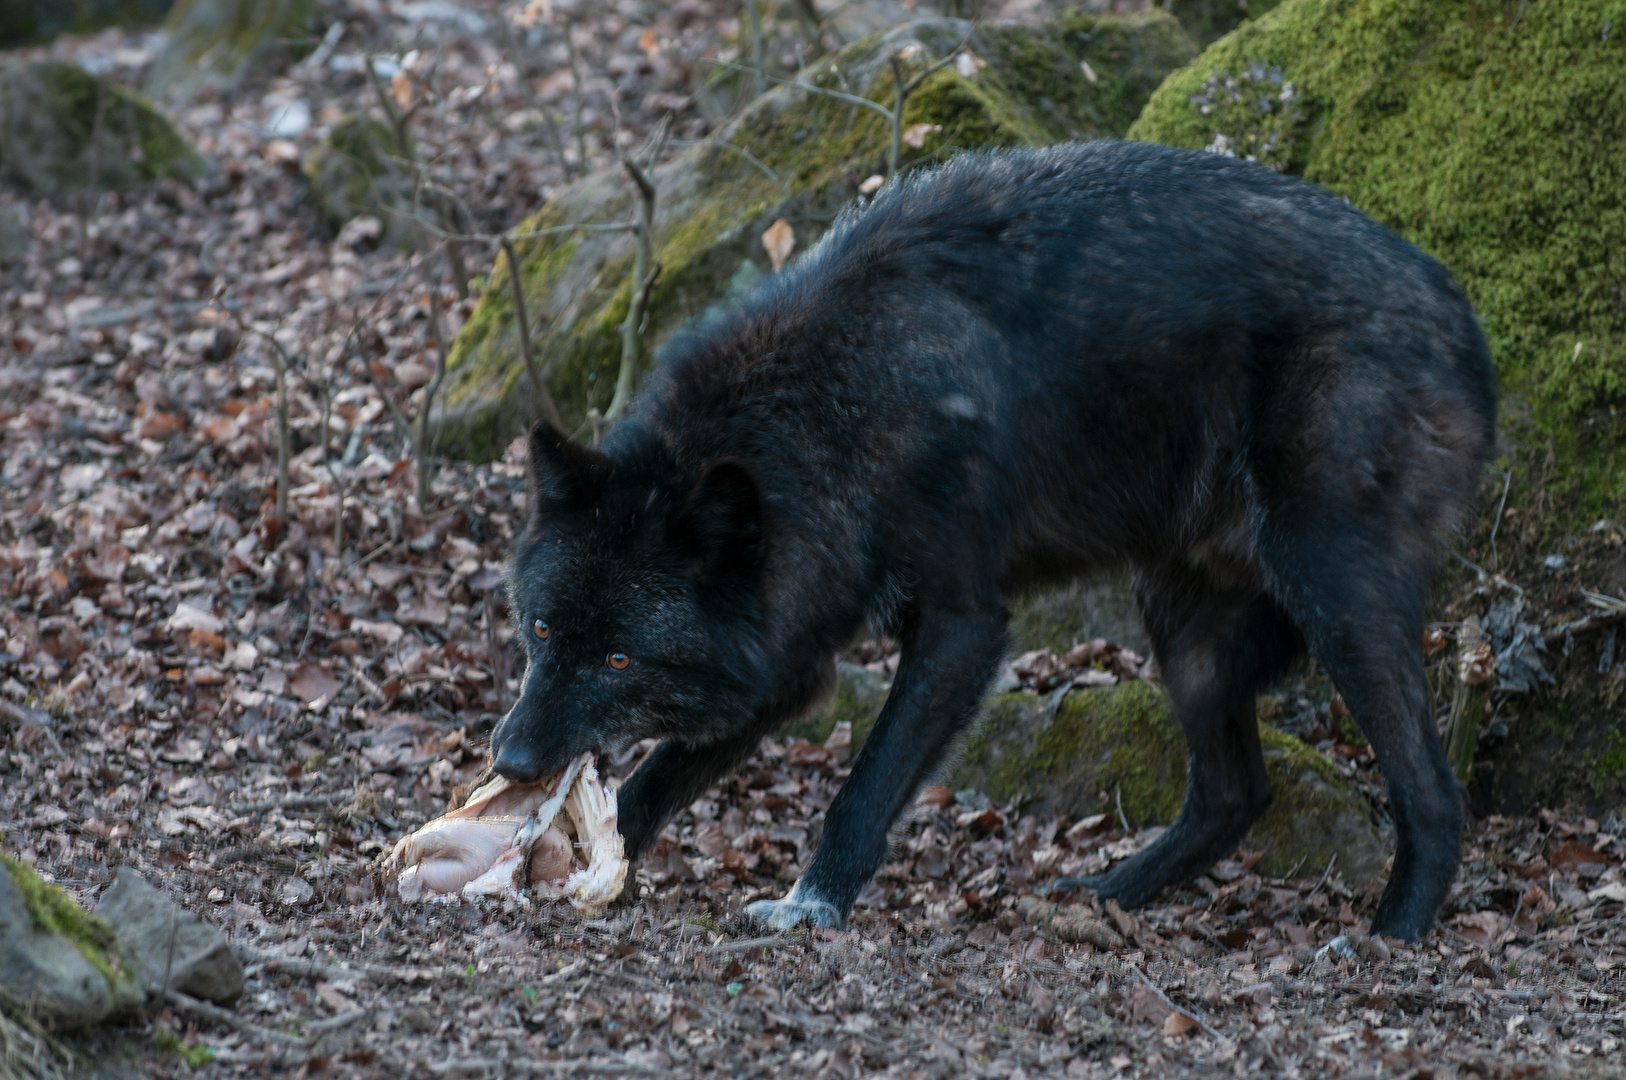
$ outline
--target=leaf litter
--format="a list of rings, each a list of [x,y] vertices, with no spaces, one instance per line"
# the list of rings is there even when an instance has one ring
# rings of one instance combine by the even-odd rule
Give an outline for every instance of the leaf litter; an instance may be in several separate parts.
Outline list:
[[[892,856],[860,898],[849,930],[766,935],[741,915],[747,902],[784,893],[813,851],[852,750],[849,730],[821,744],[767,740],[741,771],[681,812],[600,917],[585,918],[566,903],[504,894],[437,904],[402,901],[384,866],[399,839],[465,800],[482,775],[490,726],[518,690],[511,633],[498,588],[503,557],[524,517],[524,463],[518,446],[488,466],[443,461],[421,506],[402,413],[413,413],[434,376],[435,306],[450,336],[473,308],[419,256],[379,247],[381,222],[361,216],[327,240],[296,169],[301,155],[337,120],[371,106],[361,57],[393,56],[392,100],[415,112],[413,137],[434,148],[428,175],[462,197],[481,229],[511,226],[589,164],[610,165],[670,110],[685,140],[708,130],[688,90],[697,64],[739,30],[737,5],[689,0],[675,5],[479,5],[479,24],[333,4],[346,29],[324,62],[181,107],[176,124],[221,165],[215,175],[57,207],[0,194],[28,222],[29,246],[0,284],[0,584],[8,598],[0,640],[0,843],[88,905],[125,863],[227,932],[248,963],[249,991],[233,1013],[160,1007],[83,1045],[145,1075],[333,1075],[430,1077],[583,1072],[632,1075],[1167,1076],[1210,1074],[1523,1077],[1610,1067],[1626,1041],[1625,822],[1553,814],[1476,821],[1440,926],[1416,946],[1362,938],[1374,898],[1331,866],[1269,880],[1244,851],[1136,913],[1050,883],[1107,869],[1157,837],[1107,814],[1047,820],[967,791],[928,787],[896,831]],[[1037,692],[1156,676],[1150,661],[1104,641],[1016,658],[1001,673],[1002,688]],[[112,31],[52,48],[132,84],[153,55],[149,38]],[[277,423],[270,335],[299,360],[288,380],[292,436],[288,519],[274,514]],[[1365,748],[1344,744],[1335,725],[1321,747],[1383,806]],[[634,769],[648,745],[603,766],[612,789]],[[763,239],[777,267],[794,249],[789,227]],[[896,671],[886,646],[859,661]]]

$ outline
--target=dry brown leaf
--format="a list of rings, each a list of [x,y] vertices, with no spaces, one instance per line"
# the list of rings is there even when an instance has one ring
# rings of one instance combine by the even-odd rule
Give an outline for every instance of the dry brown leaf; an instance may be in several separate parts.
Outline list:
[[[307,703],[330,696],[338,691],[343,685],[322,662],[308,660],[301,663],[288,674],[287,689],[301,702]]]
[[[1173,1012],[1164,1020],[1163,1029],[1164,1034],[1171,1037],[1180,1037],[1189,1035],[1199,1029],[1199,1023],[1183,1013]]]
[[[774,273],[780,272],[794,249],[795,237],[792,227],[784,218],[779,218],[761,235],[761,242],[771,261]]]

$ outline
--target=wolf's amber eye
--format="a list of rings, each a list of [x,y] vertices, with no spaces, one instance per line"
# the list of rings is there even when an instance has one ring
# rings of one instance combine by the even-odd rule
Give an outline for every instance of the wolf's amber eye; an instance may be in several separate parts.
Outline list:
[[[626,669],[630,663],[630,659],[627,654],[618,652],[610,654],[607,662],[611,668],[618,671]]]
[[[538,619],[533,624],[533,631],[536,637],[541,640],[547,640],[550,634],[550,630],[549,626],[545,621]]]

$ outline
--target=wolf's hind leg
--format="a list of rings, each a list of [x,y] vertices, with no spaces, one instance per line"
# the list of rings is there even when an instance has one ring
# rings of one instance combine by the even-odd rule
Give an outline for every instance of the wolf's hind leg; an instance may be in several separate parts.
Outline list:
[[[1155,843],[1105,875],[1073,882],[1090,886],[1101,898],[1115,898],[1125,907],[1140,906],[1166,886],[1190,879],[1232,851],[1271,800],[1254,712],[1256,690],[1282,673],[1303,648],[1301,636],[1283,611],[1268,596],[1246,589],[1221,590],[1195,572],[1166,569],[1147,576],[1138,589],[1140,604],[1162,674],[1188,745],[1186,797],[1176,821]]]

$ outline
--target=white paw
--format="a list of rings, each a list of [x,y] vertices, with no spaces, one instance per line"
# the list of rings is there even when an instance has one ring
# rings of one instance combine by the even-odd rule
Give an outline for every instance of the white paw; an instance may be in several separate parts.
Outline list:
[[[799,881],[789,895],[781,900],[760,900],[745,906],[746,914],[776,930],[789,930],[800,924],[836,929],[844,928],[845,920],[834,905],[804,893]]]

